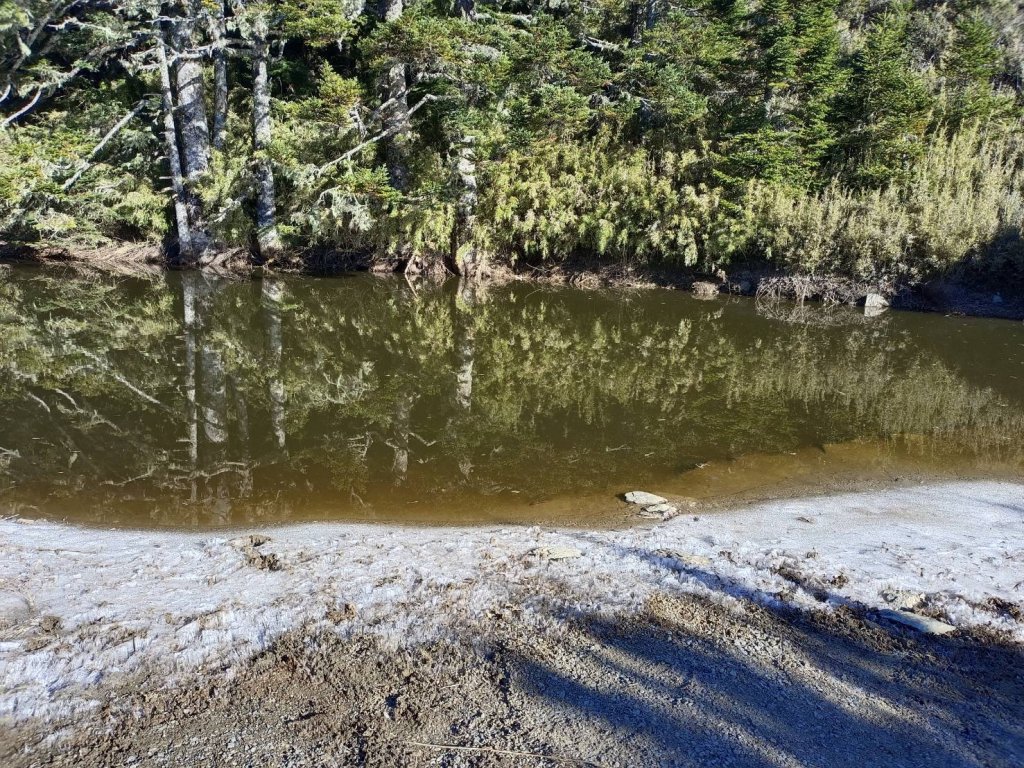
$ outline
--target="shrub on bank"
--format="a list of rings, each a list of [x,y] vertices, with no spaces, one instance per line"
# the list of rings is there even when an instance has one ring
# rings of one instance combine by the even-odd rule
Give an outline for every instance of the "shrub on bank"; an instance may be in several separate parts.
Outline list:
[[[768,261],[786,271],[840,275],[869,280],[914,281],[944,273],[967,263],[990,272],[1022,269],[1024,254],[1021,238],[1024,227],[1024,158],[1020,141],[1014,137],[982,138],[975,130],[935,139],[907,179],[876,190],[852,190],[835,181],[817,195],[785,187],[752,184],[745,208],[753,231],[748,246],[752,254],[763,254]]]

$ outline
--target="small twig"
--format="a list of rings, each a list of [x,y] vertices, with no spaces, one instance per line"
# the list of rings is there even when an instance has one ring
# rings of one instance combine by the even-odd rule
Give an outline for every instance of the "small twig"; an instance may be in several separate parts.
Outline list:
[[[47,413],[51,413],[51,409],[47,403],[33,393],[31,392],[26,392],[25,394],[32,399],[38,403]]]
[[[590,768],[601,768],[600,764],[580,759],[522,751],[500,749],[493,747],[479,747],[463,746],[412,741],[405,741],[404,745],[465,752],[474,752],[508,756],[535,758],[559,763],[582,766]]]

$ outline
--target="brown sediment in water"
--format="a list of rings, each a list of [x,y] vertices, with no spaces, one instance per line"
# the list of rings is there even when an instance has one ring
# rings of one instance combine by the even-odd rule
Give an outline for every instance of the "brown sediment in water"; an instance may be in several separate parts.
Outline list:
[[[779,453],[756,453],[730,460],[712,461],[684,472],[650,476],[640,486],[616,484],[599,491],[557,495],[532,500],[511,492],[482,497],[455,493],[423,499],[412,495],[380,505],[355,505],[338,508],[329,497],[309,497],[304,506],[257,506],[247,513],[244,500],[235,503],[235,518],[224,524],[203,524],[206,530],[244,529],[254,524],[268,526],[323,522],[347,522],[413,526],[518,525],[555,526],[572,529],[614,529],[654,523],[638,515],[639,508],[622,502],[623,495],[630,490],[645,490],[665,496],[683,514],[702,514],[760,503],[805,497],[881,490],[954,481],[991,480],[1020,481],[1024,476],[1024,460],[1001,461],[974,456],[921,435],[889,440],[861,440]],[[67,522],[108,526],[114,520],[119,528],[154,528],[149,520],[128,516],[119,521],[113,509],[103,522],[88,514],[77,514],[71,506],[62,518]],[[168,530],[193,530],[195,526],[186,520],[176,523],[170,512],[169,522],[155,527]],[[36,516],[31,505],[8,505],[8,511],[29,520]]]
[[[605,292],[509,284],[482,294],[370,278],[226,280],[194,272],[141,279],[79,280],[16,268],[0,281],[0,311],[6,327],[0,357],[4,409],[0,410],[0,501],[13,514],[123,527],[210,528],[323,520],[423,523],[550,523],[582,526],[631,524],[616,496],[637,488],[696,500],[706,509],[719,503],[888,485],[911,479],[1019,478],[1024,457],[1024,328],[996,321],[899,314],[869,320],[851,311],[831,315],[829,324],[801,324],[764,316],[749,299],[699,302],[679,292]]]

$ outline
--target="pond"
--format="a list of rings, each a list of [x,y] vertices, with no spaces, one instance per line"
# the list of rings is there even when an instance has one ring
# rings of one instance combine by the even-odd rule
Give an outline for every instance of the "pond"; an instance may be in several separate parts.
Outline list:
[[[196,273],[168,273],[145,277],[81,277],[31,267],[0,270],[0,512],[121,526],[204,527],[333,519],[421,522],[616,522],[624,513],[615,495],[637,487],[717,503],[846,487],[859,482],[1024,475],[1024,325],[1014,322],[893,312],[870,318],[852,310],[763,306],[741,297],[700,301],[680,291],[587,291],[519,283],[488,287],[411,285],[403,280],[360,275],[335,278],[229,279]]]

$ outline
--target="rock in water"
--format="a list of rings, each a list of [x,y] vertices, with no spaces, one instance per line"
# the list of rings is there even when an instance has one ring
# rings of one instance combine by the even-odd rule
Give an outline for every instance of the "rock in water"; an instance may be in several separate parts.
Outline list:
[[[624,498],[627,503],[640,505],[645,507],[654,505],[667,503],[667,499],[658,495],[643,491],[632,491],[625,494]]]
[[[678,507],[665,503],[659,503],[644,507],[640,514],[644,517],[663,520],[667,520],[679,514]]]
[[[883,309],[889,306],[889,302],[883,295],[876,293],[869,293],[865,296],[864,303],[865,309]]]
[[[925,616],[902,610],[883,609],[878,614],[883,618],[912,628],[925,634],[943,635],[955,631],[955,627],[944,622]]]
[[[885,297],[880,294],[874,293],[868,293],[864,300],[864,314],[868,317],[875,317],[883,313],[889,306],[889,302]]]
[[[719,292],[719,288],[716,284],[706,281],[698,281],[693,283],[691,290],[693,296],[700,299],[712,299],[718,296]]]

